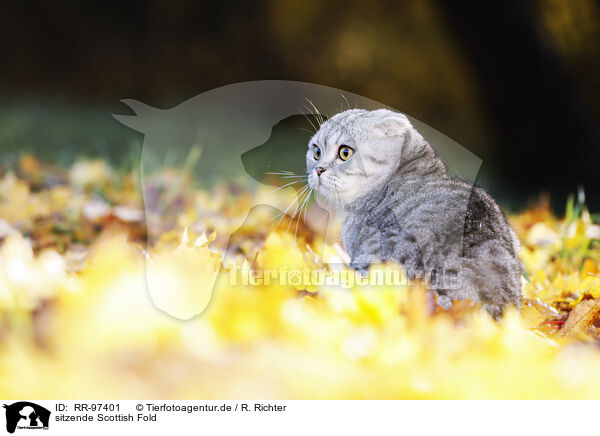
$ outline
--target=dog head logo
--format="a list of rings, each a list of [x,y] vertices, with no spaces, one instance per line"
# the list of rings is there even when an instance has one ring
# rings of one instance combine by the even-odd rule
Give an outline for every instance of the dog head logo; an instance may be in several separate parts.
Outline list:
[[[14,433],[16,429],[48,429],[50,416],[51,412],[45,408],[34,403],[25,401],[21,401],[8,405],[4,405],[6,417],[6,428],[9,433]]]
[[[240,229],[253,213],[264,213],[266,207],[276,221],[283,215],[291,215],[298,211],[298,203],[304,201],[301,183],[292,183],[306,174],[305,156],[309,140],[323,121],[346,109],[357,108],[372,110],[384,108],[393,109],[373,100],[334,88],[302,82],[280,81],[257,81],[233,84],[205,92],[170,109],[157,109],[135,100],[122,100],[136,115],[113,115],[117,120],[144,135],[140,166],[141,184],[144,202],[148,245],[153,245],[165,232],[175,227],[184,196],[178,194],[173,187],[184,184],[178,178],[184,167],[195,179],[196,184],[208,190],[217,183],[243,180],[248,190],[256,192],[265,184],[274,185],[276,190],[295,190],[300,198],[295,205],[282,204],[282,195],[253,195],[255,204],[239,203],[235,208],[244,208],[243,213],[231,218],[228,229]],[[451,172],[468,182],[473,183],[482,162],[479,158],[439,132],[413,118],[407,118],[434,147]],[[150,296],[155,306],[173,316],[182,319],[189,319],[203,311],[208,304],[210,295],[192,304],[173,304],[174,293],[164,291],[173,289],[173,284],[160,279],[165,275],[153,274],[153,268],[146,268],[146,282]],[[324,207],[312,217],[326,233],[333,222]],[[203,276],[202,285],[211,290],[218,277],[216,272],[211,279]],[[235,231],[228,234],[218,234],[222,245],[228,246]],[[280,183],[267,175],[274,172],[281,174]],[[160,168],[176,169],[165,174]],[[317,255],[321,247],[312,247]]]

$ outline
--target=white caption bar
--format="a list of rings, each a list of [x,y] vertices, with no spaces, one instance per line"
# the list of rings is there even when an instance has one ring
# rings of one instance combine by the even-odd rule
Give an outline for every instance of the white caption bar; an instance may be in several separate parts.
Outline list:
[[[142,434],[146,435],[185,434],[278,435],[301,434],[307,436],[314,434],[398,434],[402,435],[437,434],[446,436],[454,434],[499,435],[509,436],[516,431],[520,434],[572,434],[591,430],[596,425],[593,421],[598,404],[594,402],[547,402],[472,401],[228,401],[129,400],[125,401],[94,401],[4,400],[0,434],[7,431],[16,435],[71,435]],[[41,434],[33,430],[45,430]]]

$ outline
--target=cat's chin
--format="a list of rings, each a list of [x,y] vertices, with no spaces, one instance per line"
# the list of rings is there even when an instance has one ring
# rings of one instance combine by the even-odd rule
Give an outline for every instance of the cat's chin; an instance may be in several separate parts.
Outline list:
[[[342,204],[336,203],[335,197],[327,193],[324,193],[317,189],[315,192],[315,200],[318,206],[330,212],[336,212],[342,210],[343,208]]]

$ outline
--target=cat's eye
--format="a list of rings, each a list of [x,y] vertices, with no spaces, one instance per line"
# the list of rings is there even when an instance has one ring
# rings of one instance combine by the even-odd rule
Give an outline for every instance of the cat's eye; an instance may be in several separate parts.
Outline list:
[[[315,160],[316,160],[320,159],[321,155],[321,150],[319,146],[314,145],[313,153]]]
[[[352,156],[354,151],[351,147],[345,145],[341,145],[338,152],[340,158],[344,161],[347,161]]]

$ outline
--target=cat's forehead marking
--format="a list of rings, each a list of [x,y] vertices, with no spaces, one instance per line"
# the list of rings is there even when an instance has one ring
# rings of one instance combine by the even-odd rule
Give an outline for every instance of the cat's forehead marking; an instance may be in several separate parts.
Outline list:
[[[345,112],[336,115],[322,124],[319,130],[319,138],[324,142],[324,146],[329,146],[332,142],[334,146],[341,141],[352,139],[356,134],[356,127],[350,118],[349,114]]]
[[[342,126],[337,126],[339,127],[335,128],[327,134],[325,138],[326,144],[328,146],[336,146],[344,136],[348,136],[348,134],[347,129],[346,129]]]
[[[359,136],[364,134],[365,130],[368,130],[372,119],[377,118],[377,114],[364,110],[354,109],[337,114],[323,124],[322,129],[327,133],[338,132],[342,135],[353,137]]]

